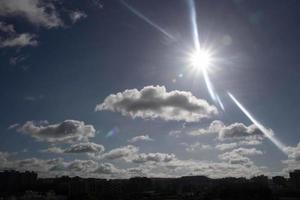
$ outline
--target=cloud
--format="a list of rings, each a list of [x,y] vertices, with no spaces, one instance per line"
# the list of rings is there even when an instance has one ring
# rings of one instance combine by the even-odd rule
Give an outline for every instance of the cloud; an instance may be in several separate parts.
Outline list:
[[[228,162],[231,164],[239,164],[248,166],[253,165],[253,162],[247,157],[246,156],[262,155],[263,153],[263,152],[254,148],[238,148],[229,152],[225,152],[225,153],[219,155],[219,158]]]
[[[70,18],[72,22],[73,23],[79,22],[78,21],[83,19],[87,17],[86,13],[85,13],[81,11],[71,11],[69,14]]]
[[[41,152],[46,153],[51,153],[60,154],[64,153],[69,154],[87,154],[88,156],[95,157],[95,158],[99,156],[105,151],[105,149],[103,145],[98,144],[90,142],[87,142],[83,143],[73,144],[69,147],[64,149],[63,148],[55,147],[50,147],[41,151]]]
[[[89,142],[85,143],[82,143],[70,145],[72,146],[64,150],[65,153],[103,153],[105,150],[104,146],[95,143]]]
[[[191,131],[186,134],[193,136],[198,136],[202,135],[211,134],[217,133],[225,127],[224,123],[218,120],[214,120],[209,126],[208,128],[204,129],[200,129]]]
[[[3,39],[4,38],[0,38],[0,48],[11,47],[18,47],[33,46],[37,46],[38,44],[37,39],[36,41],[36,36],[33,34],[25,33],[21,33],[23,34],[13,34]]]
[[[264,134],[253,124],[249,126],[246,126],[242,123],[235,123],[223,128],[220,130],[218,138],[221,140],[223,140],[229,138],[240,138],[252,136],[257,136],[264,137]]]
[[[22,48],[20,47],[31,46],[36,46],[38,45],[38,41],[36,39],[36,35],[34,34],[26,33],[22,33],[20,34],[15,31],[14,25],[5,23],[5,22],[0,21],[0,31],[1,35],[0,40],[0,48],[4,48],[9,47],[7,48],[17,47]],[[20,62],[26,59],[26,57],[15,57],[10,59],[10,64],[15,65],[18,63],[16,62]],[[1,5],[1,0],[0,2],[0,7]],[[1,7],[0,9],[1,11]]]
[[[94,172],[94,173],[101,174],[103,174],[116,175],[124,172],[124,170],[121,170],[115,167],[113,164],[109,163],[101,163],[101,165],[100,163],[98,167]]]
[[[59,27],[57,26],[62,26],[63,24],[62,20],[60,19],[55,6],[51,1],[35,0],[1,0],[0,3],[0,16],[19,16],[23,17],[29,21],[30,23],[48,28]]]
[[[19,123],[15,123],[11,125],[6,129],[10,130],[15,129],[21,125]]]
[[[9,64],[14,66],[26,60],[27,58],[27,56],[14,56],[9,59]]]
[[[6,33],[15,33],[15,31],[14,26],[10,24],[6,24],[5,22],[1,22],[0,20],[0,31]]]
[[[208,104],[208,102],[202,99],[199,99],[194,96],[190,92],[174,90],[174,91],[167,92],[165,86],[147,86],[140,90],[134,89],[126,90],[122,92],[116,94],[112,94],[105,98],[104,102],[96,106],[95,110],[98,111],[107,110],[115,112],[119,112],[125,116],[129,116],[133,118],[152,119],[159,118],[168,121],[172,120],[177,121],[196,122],[202,119],[206,118],[210,118],[218,114],[217,108],[215,106]]]
[[[138,148],[132,145],[128,145],[126,146],[113,149],[112,150],[108,152],[103,154],[102,158],[110,160],[122,159],[126,161],[131,161],[136,155],[139,150]]]
[[[57,147],[49,147],[49,148],[41,150],[40,152],[45,153],[51,153],[60,154],[64,153],[64,149]]]
[[[216,149],[223,151],[224,151],[235,148],[239,145],[236,143],[222,143],[224,144],[220,144],[216,145]]]
[[[91,160],[75,160],[67,164],[67,169],[71,171],[80,172],[85,172],[83,173],[91,172],[95,169],[96,169],[98,165],[95,161]]]
[[[154,141],[154,139],[150,138],[149,135],[139,135],[141,136],[137,136],[132,138],[127,141],[130,143],[135,143],[141,141]]]
[[[9,158],[10,154],[6,152],[0,152],[0,169],[2,169],[6,168],[7,163],[8,161],[8,156]]]
[[[177,158],[174,154],[158,153],[145,153],[135,154],[131,159],[132,165],[139,165],[136,167],[120,168],[120,166],[125,166],[121,163],[117,166],[108,162],[100,163],[93,160],[71,160],[67,161],[62,158],[48,159],[28,158],[19,160],[15,157],[10,157],[9,153],[0,152],[0,170],[7,169],[13,169],[22,171],[29,170],[38,172],[39,177],[51,177],[67,175],[68,176],[75,176],[99,178],[126,178],[134,176],[161,177],[174,177],[192,175],[202,175],[214,178],[219,178],[231,176],[238,177],[244,176],[249,177],[256,175],[262,174],[265,168],[256,166],[250,159],[244,156],[244,162],[237,162],[237,159],[231,158],[231,163],[227,158],[220,162],[215,162],[199,160],[189,159],[182,160]],[[254,155],[253,150],[236,150],[235,154],[241,155]]]
[[[47,122],[42,122],[28,121],[23,125],[16,130],[18,131],[27,134],[31,136],[39,141],[54,142],[66,142],[70,143],[78,141],[83,141],[87,142],[90,138],[94,137],[96,132],[93,126],[91,125],[87,125],[82,121],[70,120],[66,120],[61,123],[55,124],[50,124]]]
[[[299,169],[300,163],[300,143],[297,143],[299,144],[295,147],[291,147],[293,146],[286,147],[285,152],[287,152],[289,158],[283,161],[282,162],[288,166],[282,170],[285,172],[290,172],[288,171]]]
[[[182,130],[173,130],[169,132],[168,135],[171,136],[175,137],[176,138],[180,137],[182,133]]]
[[[138,155],[137,156],[137,157],[132,160],[132,162],[137,163],[141,163],[152,162],[156,163],[163,162],[169,162],[176,158],[174,154],[156,153],[142,153]]]
[[[260,141],[265,137],[263,133],[254,124],[247,126],[242,123],[234,123],[227,126],[222,122],[218,120],[214,120],[209,126],[209,127],[187,132],[188,135],[194,136],[198,136],[210,134],[217,134],[217,136],[218,140],[223,141],[227,139],[242,139],[246,141],[240,144],[249,145],[256,145],[260,144]],[[272,130],[269,130],[271,134],[272,134]]]
[[[212,148],[212,146],[208,144],[203,144],[199,142],[196,142],[192,144],[182,143],[183,146],[186,146],[185,150],[188,152],[192,152],[204,150],[211,150]]]
[[[36,101],[44,99],[44,95],[41,94],[37,96],[26,96],[25,95],[24,100],[29,101]]]

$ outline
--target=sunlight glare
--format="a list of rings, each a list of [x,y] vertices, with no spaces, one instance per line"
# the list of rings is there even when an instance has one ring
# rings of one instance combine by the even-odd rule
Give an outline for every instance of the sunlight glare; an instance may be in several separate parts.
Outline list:
[[[211,65],[212,59],[211,54],[206,50],[200,50],[193,53],[190,58],[191,64],[194,68],[200,69],[205,68],[205,70],[209,66]]]

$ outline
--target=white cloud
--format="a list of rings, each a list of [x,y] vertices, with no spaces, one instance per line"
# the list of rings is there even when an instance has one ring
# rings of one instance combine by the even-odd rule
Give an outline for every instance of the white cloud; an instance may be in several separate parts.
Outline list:
[[[104,146],[102,145],[90,142],[86,142],[84,143],[73,144],[69,147],[64,149],[59,147],[50,147],[41,151],[41,152],[46,153],[53,153],[60,154],[64,153],[69,154],[86,154],[89,156],[96,158],[98,158],[105,150]]]
[[[15,34],[4,39],[0,38],[0,46],[1,48],[8,47],[18,47],[33,46],[37,46],[38,44],[37,39],[36,41],[36,36],[33,34],[25,33],[21,33],[23,34]]]
[[[169,162],[176,158],[174,154],[156,153],[141,153],[137,155],[136,158],[133,159],[132,162],[137,163],[141,163],[152,162],[156,163],[163,162]]]
[[[51,1],[35,0],[1,0],[0,3],[0,16],[19,16],[23,17],[29,21],[30,23],[48,28],[59,27],[57,26],[62,26],[63,24],[62,20],[60,19],[55,6]]]
[[[110,160],[122,159],[126,161],[131,161],[136,155],[139,150],[138,148],[132,145],[128,145],[126,146],[113,149],[108,152],[103,154],[102,158]]]
[[[127,141],[130,143],[135,143],[141,141],[154,141],[154,139],[150,138],[149,135],[139,135],[141,136],[137,136],[132,138]]]
[[[182,160],[178,159],[174,154],[156,153],[142,153],[138,155],[136,152],[134,157],[126,156],[131,159],[131,165],[138,165],[137,167],[121,168],[119,167],[123,165],[116,166],[109,162],[100,163],[93,160],[76,160],[66,161],[62,158],[48,159],[28,158],[19,160],[14,157],[10,157],[9,153],[0,152],[0,170],[5,169],[14,169],[22,171],[27,170],[37,171],[40,177],[52,177],[65,175],[69,176],[73,176],[105,178],[127,178],[133,176],[162,177],[174,177],[190,175],[202,175],[214,178],[219,178],[231,176],[238,177],[244,176],[249,177],[256,175],[262,174],[265,168],[256,166],[251,160],[243,155],[252,155],[257,154],[252,150],[238,150],[233,154],[240,155],[240,158],[244,159],[244,162],[236,162],[240,160],[234,160],[234,157],[230,156],[230,161],[224,157],[224,161],[218,162],[203,161],[190,159]]]
[[[75,23],[82,19],[86,18],[87,17],[86,13],[85,13],[81,11],[71,11],[69,14],[70,18],[73,24],[74,23]]]
[[[263,133],[253,124],[249,126],[247,126],[242,123],[235,123],[223,128],[220,130],[218,138],[221,140],[223,140],[229,138],[243,138],[251,136],[259,136],[264,137]]]
[[[94,172],[94,173],[101,174],[105,174],[117,176],[118,175],[125,172],[126,171],[117,168],[111,163],[101,163]]]
[[[212,105],[208,104],[208,102],[202,99],[199,99],[194,96],[190,92],[174,90],[174,91],[167,92],[165,86],[147,86],[140,90],[134,89],[126,90],[122,92],[116,94],[112,94],[107,97],[106,98],[103,103],[97,105],[95,109],[97,111],[107,110],[115,112],[119,112],[125,116],[129,116],[133,118],[154,119],[159,118],[168,121],[172,120],[177,121],[196,122],[202,119],[206,118],[210,118],[216,115],[218,112],[216,107]]]
[[[19,123],[15,123],[11,125],[6,129],[10,130],[15,129],[21,125]]]
[[[49,147],[49,148],[41,150],[40,152],[45,153],[51,153],[60,154],[64,153],[64,149],[57,147]]]
[[[177,138],[181,136],[182,132],[182,130],[173,130],[169,132],[168,135],[171,136],[176,137]]]
[[[295,147],[290,147],[292,146],[286,147],[285,152],[287,152],[289,158],[281,162],[288,166],[284,169],[283,170],[284,172],[288,172],[292,170],[299,169],[300,163],[300,143],[297,143],[299,144]]]
[[[233,150],[219,155],[219,158],[226,161],[231,164],[238,164],[242,165],[249,166],[253,165],[253,162],[246,156],[262,155],[263,153],[263,152],[254,148],[238,148]]]
[[[64,122],[56,124],[50,124],[47,122],[42,122],[28,121],[17,129],[20,132],[27,134],[31,136],[39,141],[54,142],[66,142],[71,143],[69,142],[83,141],[87,142],[90,138],[94,137],[96,132],[93,126],[91,125],[87,125],[83,122],[82,121],[70,120],[65,120]]]
[[[103,145],[98,144],[90,142],[85,142],[87,143],[81,143],[70,145],[72,146],[64,150],[65,153],[103,153],[105,149]]]
[[[261,140],[265,138],[264,134],[253,124],[249,126],[247,126],[242,123],[234,123],[227,126],[222,122],[218,120],[214,120],[209,126],[209,127],[187,132],[188,135],[195,136],[199,136],[209,134],[217,134],[217,136],[218,140],[222,141],[229,140],[244,140],[244,142],[241,142],[240,145],[244,144],[245,145],[256,145],[261,144]],[[271,129],[269,134],[273,134]]]
[[[212,146],[208,144],[203,144],[199,142],[196,142],[192,144],[188,144],[184,143],[182,144],[187,147],[184,149],[188,152],[192,152],[204,150],[211,150],[212,148]]]
[[[216,149],[223,151],[224,151],[235,148],[239,145],[236,143],[222,143],[224,144],[220,144],[216,145]]]
[[[186,134],[193,136],[198,136],[202,135],[218,133],[219,132],[225,127],[224,123],[218,120],[214,120],[209,126],[208,128],[204,129],[200,129],[191,131]]]

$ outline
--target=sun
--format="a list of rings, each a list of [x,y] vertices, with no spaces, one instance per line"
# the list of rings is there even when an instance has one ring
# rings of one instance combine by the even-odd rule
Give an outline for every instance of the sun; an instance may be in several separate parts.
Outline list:
[[[212,57],[211,53],[207,50],[203,49],[199,49],[201,50],[195,51],[195,52],[191,54],[190,58],[190,62],[193,67],[197,69],[206,69],[211,65],[212,61]]]

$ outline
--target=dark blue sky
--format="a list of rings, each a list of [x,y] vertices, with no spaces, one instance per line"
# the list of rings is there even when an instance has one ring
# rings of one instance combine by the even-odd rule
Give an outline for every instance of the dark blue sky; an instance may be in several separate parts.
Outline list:
[[[180,176],[190,174],[202,174],[210,176],[251,176],[263,173],[268,175],[283,174],[299,165],[300,156],[299,131],[300,89],[299,47],[300,41],[300,6],[297,0],[284,1],[216,0],[205,1],[195,0],[199,38],[200,42],[214,51],[212,66],[208,70],[210,79],[225,108],[224,112],[210,97],[202,73],[195,73],[189,63],[189,54],[193,52],[194,44],[190,13],[189,0],[148,0],[126,0],[129,5],[175,38],[170,38],[134,13],[118,0],[96,1],[98,0],[63,2],[38,0],[34,1],[2,0],[0,4],[1,66],[0,71],[1,112],[0,121],[0,156],[4,161],[0,168],[33,169],[37,166],[41,175],[49,176],[63,174],[114,178],[140,175],[155,176]],[[283,153],[243,114],[226,93],[231,92],[252,114],[261,123],[286,146]],[[49,159],[58,159],[55,164],[48,164]],[[29,40],[20,37],[26,33]],[[74,162],[81,167],[73,169]],[[103,106],[95,112],[96,105]],[[211,129],[214,121],[218,126]],[[229,169],[224,175],[223,168]],[[61,170],[54,170],[58,165]],[[27,164],[21,164],[27,159]]]

